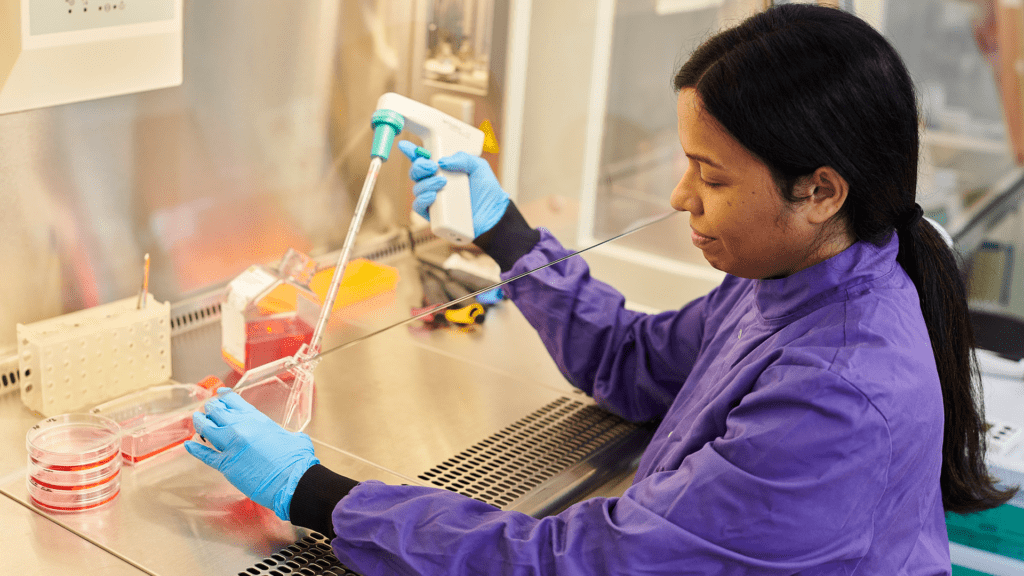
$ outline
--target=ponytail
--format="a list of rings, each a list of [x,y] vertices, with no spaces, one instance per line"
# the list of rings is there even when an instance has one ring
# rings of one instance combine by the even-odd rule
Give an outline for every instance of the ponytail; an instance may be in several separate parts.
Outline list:
[[[966,287],[954,252],[935,228],[919,221],[897,227],[900,247],[897,260],[908,274],[917,289],[941,383],[945,418],[942,468],[940,478],[944,510],[962,514],[976,512],[1002,505],[1015,495],[1016,489],[998,489],[988,472],[985,461],[986,437],[980,380],[974,349],[974,336],[967,303]]]

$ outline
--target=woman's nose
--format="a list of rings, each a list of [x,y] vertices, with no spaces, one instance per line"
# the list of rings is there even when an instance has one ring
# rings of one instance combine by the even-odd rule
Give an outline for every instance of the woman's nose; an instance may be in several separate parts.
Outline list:
[[[701,213],[701,204],[697,195],[692,192],[692,188],[687,181],[687,174],[679,181],[673,190],[670,200],[670,204],[673,209],[680,211],[686,211],[698,215]]]

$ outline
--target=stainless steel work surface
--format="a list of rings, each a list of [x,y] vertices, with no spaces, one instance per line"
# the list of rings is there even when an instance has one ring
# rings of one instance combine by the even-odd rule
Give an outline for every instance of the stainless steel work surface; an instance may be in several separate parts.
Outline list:
[[[74,514],[46,514],[24,511],[34,516],[30,519],[20,518],[13,525],[46,528],[21,537],[27,547],[15,549],[23,564],[44,566],[62,560],[53,558],[50,550],[63,548],[95,550],[99,565],[113,566],[111,573],[124,567],[126,575],[141,572],[160,575],[237,574],[307,535],[308,531],[279,520],[272,512],[248,500],[215,471],[185,453],[183,447],[177,447],[153,460],[122,469],[121,493],[112,503],[96,510]],[[350,457],[319,443],[316,447],[317,455],[325,465],[341,473],[361,478],[374,478],[391,483],[409,482],[372,465]],[[28,502],[24,467],[4,476],[0,492],[21,503]],[[10,506],[22,506],[10,500],[3,499]],[[101,548],[110,554],[110,559],[100,553]]]
[[[48,574],[73,574],[77,576],[139,576],[146,573],[84,539],[77,537],[65,528],[8,497],[0,496],[0,547],[2,562],[1,573],[23,576]]]
[[[592,401],[565,381],[530,325],[510,302],[492,308],[482,326],[428,330],[416,322],[390,329],[353,345],[327,352],[315,370],[316,389],[313,416],[307,432],[316,440],[412,480],[440,463],[550,404],[567,398],[591,406]],[[175,338],[175,379],[194,381],[212,372],[229,379],[218,351],[220,331],[215,323]],[[323,346],[327,351],[385,324],[406,318],[400,306],[388,304],[374,311],[377,324],[336,324]]]
[[[16,393],[0,397],[0,491],[0,511],[5,571],[13,567],[23,568],[18,574],[70,573],[81,574],[236,574],[306,536],[309,532],[278,520],[272,512],[249,501],[215,471],[185,453],[180,446],[141,464],[122,467],[121,494],[110,504],[96,510],[74,514],[50,514],[34,509],[29,502],[26,485],[25,432],[41,418],[23,406]],[[337,472],[361,479],[375,478],[390,483],[409,483],[410,480],[316,442],[316,453],[322,462]]]
[[[491,309],[484,324],[467,329],[426,330],[414,323],[375,336],[350,347],[326,355],[316,370],[317,392],[316,406],[309,432],[313,437],[411,477],[564,395],[581,396],[564,381],[534,332],[510,302]],[[327,345],[339,342],[336,336]]]
[[[315,439],[404,476],[412,478],[549,403],[567,396],[589,403],[589,399],[567,383],[548,354],[535,331],[510,301],[491,307],[483,324],[462,328],[426,329],[420,321],[394,326],[410,316],[411,305],[419,296],[413,258],[394,258],[388,263],[399,268],[402,279],[395,294],[335,313],[323,345],[325,353],[315,371],[316,389],[313,418],[306,431]],[[174,378],[178,381],[196,381],[212,373],[228,381],[232,375],[220,357],[220,327],[212,323],[175,337],[173,351]],[[389,326],[394,327],[346,347],[340,346]]]
[[[444,357],[455,358],[483,367],[491,372],[506,375],[526,384],[569,394],[577,393],[558,370],[535,331],[511,302],[505,301],[490,309],[483,324],[462,328],[425,329],[422,322],[416,321],[403,325],[397,325],[410,319],[420,297],[414,258],[393,256],[385,262],[397,268],[401,278],[395,291],[334,312],[323,345],[325,357],[317,372],[317,381],[332,382],[345,375],[332,358],[375,349],[386,359],[385,366],[392,367],[403,362],[401,347],[389,355],[387,345],[426,347]],[[174,337],[172,351],[173,378],[180,382],[195,382],[211,374],[227,379],[231,372],[220,356],[220,323],[211,323]],[[345,350],[331,351],[338,347],[367,336],[366,340]],[[404,379],[405,383],[420,378],[419,373]],[[380,338],[388,341],[388,345],[379,343]]]

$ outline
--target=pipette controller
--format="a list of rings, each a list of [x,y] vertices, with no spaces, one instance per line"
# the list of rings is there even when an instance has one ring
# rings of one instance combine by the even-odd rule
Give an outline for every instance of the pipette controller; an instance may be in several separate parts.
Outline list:
[[[393,131],[393,119],[396,114],[401,116],[407,129],[422,140],[422,145],[434,159],[445,157],[460,151],[476,156],[481,154],[485,139],[484,131],[429,106],[395,93],[386,93],[379,98],[372,122],[375,132],[372,155],[387,160],[394,138],[401,130]],[[467,245],[474,240],[472,214],[468,176],[464,173],[442,170],[438,172],[447,179],[447,184],[438,194],[430,209],[431,228],[434,234],[454,244]]]
[[[371,161],[344,244],[335,268],[336,272],[324,301],[321,315],[313,334],[309,348],[314,354],[319,352],[321,340],[359,229],[370,200],[382,162],[388,160],[395,138],[406,128],[421,138],[424,147],[434,159],[461,151],[478,156],[482,153],[485,136],[484,132],[434,108],[395,93],[385,93],[378,100],[376,109],[371,119],[374,136],[371,152]],[[439,170],[448,181],[430,208],[431,224],[434,234],[458,245],[467,245],[474,239],[468,174]]]

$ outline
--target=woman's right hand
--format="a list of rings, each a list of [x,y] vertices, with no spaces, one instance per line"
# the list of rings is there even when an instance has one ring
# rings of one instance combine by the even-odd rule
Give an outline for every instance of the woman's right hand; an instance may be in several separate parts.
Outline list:
[[[414,195],[413,210],[425,218],[429,220],[429,208],[435,200],[437,194],[447,182],[446,177],[435,174],[439,168],[450,171],[467,173],[469,179],[471,206],[473,217],[474,239],[494,227],[504,214],[509,203],[509,196],[501,187],[486,160],[461,152],[434,161],[416,155],[417,146],[411,142],[403,140],[398,143],[398,148],[412,161],[409,176],[416,183],[413,189]]]

